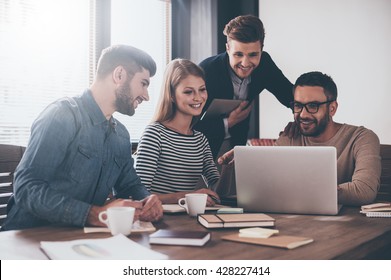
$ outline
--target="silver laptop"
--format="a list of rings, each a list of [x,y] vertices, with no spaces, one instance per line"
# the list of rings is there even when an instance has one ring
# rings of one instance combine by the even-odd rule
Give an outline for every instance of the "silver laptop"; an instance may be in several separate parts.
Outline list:
[[[236,146],[234,150],[237,199],[238,206],[244,208],[245,211],[256,212],[286,213],[295,214],[311,214],[334,215],[338,214],[339,208],[337,201],[337,162],[336,149],[332,147],[262,146]]]

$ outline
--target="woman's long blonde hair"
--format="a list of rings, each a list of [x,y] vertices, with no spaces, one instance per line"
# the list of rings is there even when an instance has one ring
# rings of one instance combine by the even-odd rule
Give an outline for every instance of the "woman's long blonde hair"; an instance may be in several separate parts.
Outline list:
[[[152,120],[154,122],[162,122],[169,121],[173,119],[176,113],[176,106],[174,102],[175,98],[175,92],[177,87],[183,79],[186,79],[189,75],[199,77],[205,80],[204,71],[197,65],[190,60],[177,58],[171,61],[167,66],[164,74],[164,78],[156,111],[154,116]],[[195,118],[193,118],[192,125],[194,124]]]

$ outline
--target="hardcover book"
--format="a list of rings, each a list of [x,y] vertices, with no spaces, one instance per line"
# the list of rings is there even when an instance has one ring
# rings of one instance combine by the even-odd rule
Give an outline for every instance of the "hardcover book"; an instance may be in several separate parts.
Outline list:
[[[178,245],[198,246],[202,246],[209,241],[211,236],[209,232],[195,231],[185,231],[163,230],[159,230],[149,236],[149,240],[150,244]]]
[[[365,205],[361,206],[361,213],[372,212],[379,212],[383,211],[387,212],[391,212],[391,203],[372,203],[374,204]]]
[[[275,225],[275,219],[266,214],[260,213],[243,213],[239,214],[203,214],[198,216],[198,220],[200,224],[207,228],[225,228],[248,227],[255,227],[259,226],[264,227],[271,227]]]

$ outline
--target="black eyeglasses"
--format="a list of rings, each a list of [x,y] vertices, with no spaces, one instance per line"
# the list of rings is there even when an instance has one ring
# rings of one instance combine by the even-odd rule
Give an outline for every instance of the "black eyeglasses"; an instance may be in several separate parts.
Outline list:
[[[328,100],[330,101],[320,102],[311,102],[304,104],[303,104],[299,102],[294,102],[296,101],[291,102],[291,108],[294,114],[295,113],[301,113],[304,107],[305,107],[308,113],[313,114],[317,113],[321,105],[330,103],[336,100]]]

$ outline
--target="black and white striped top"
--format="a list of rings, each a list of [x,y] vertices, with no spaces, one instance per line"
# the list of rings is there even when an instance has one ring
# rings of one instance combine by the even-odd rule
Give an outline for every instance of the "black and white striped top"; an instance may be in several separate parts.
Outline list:
[[[201,132],[194,131],[193,135],[184,135],[174,131],[157,122],[147,126],[140,140],[138,147],[136,165],[136,171],[140,177],[143,184],[153,193],[171,193],[181,191],[193,191],[202,174],[210,187],[219,179],[219,174],[213,159],[207,139]]]

